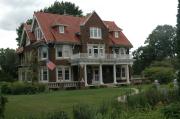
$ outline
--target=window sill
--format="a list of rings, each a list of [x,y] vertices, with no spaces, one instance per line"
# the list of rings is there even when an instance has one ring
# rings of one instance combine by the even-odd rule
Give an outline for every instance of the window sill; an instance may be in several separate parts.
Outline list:
[[[97,39],[102,40],[102,37],[90,37],[90,39]]]

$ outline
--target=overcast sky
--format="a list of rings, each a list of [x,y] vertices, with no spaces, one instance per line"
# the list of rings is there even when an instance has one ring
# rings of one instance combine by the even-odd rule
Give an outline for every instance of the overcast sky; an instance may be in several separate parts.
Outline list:
[[[137,49],[140,46],[144,44],[144,42],[153,29],[158,25],[168,24],[175,26],[176,24],[176,19],[178,0],[68,0],[69,1],[75,3],[85,13],[83,14],[89,13],[95,10],[98,14],[103,20],[111,20],[115,21],[118,26],[123,29],[124,33],[133,45],[135,47],[131,50]],[[0,14],[0,48],[17,48],[17,44],[15,40],[16,36],[16,29],[19,25],[21,23],[25,21],[29,18],[32,18],[33,12],[42,9],[51,5],[56,0],[0,0],[0,9],[1,7]]]

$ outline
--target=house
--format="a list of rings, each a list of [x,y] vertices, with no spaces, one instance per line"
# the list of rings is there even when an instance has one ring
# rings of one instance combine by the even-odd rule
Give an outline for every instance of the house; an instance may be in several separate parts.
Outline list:
[[[129,52],[133,46],[123,33],[121,28],[120,28],[112,21],[104,21],[100,18],[96,12],[94,12],[84,17],[73,16],[69,15],[62,15],[47,13],[40,12],[36,12],[33,16],[33,21],[31,25],[24,24],[24,27],[21,40],[20,46],[17,50],[20,59],[20,63],[18,71],[19,75],[19,80],[26,81],[31,81],[35,79],[39,82],[46,83],[51,87],[58,87],[62,86],[66,87],[71,86],[79,86],[81,81],[82,86],[100,85],[107,84],[129,84],[131,79],[132,65],[134,60]],[[48,67],[47,62],[51,63]]]

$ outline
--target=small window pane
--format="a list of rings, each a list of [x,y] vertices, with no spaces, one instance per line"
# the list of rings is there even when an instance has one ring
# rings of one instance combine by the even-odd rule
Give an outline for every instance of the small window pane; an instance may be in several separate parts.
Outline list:
[[[115,38],[119,38],[119,34],[116,30],[116,32],[114,32]]]
[[[59,33],[64,33],[64,26],[59,26]]]

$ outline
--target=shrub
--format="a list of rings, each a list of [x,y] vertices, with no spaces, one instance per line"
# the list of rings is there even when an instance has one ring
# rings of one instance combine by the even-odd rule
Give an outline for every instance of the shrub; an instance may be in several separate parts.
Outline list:
[[[28,83],[19,82],[16,82],[12,83],[3,83],[1,86],[1,90],[3,94],[15,94],[13,95],[22,94],[33,94],[41,92],[44,92],[46,88],[44,84],[37,84],[39,83],[34,84]]]
[[[5,105],[7,102],[7,98],[4,97],[0,95],[0,119],[3,119],[4,117]]]
[[[47,113],[49,114],[45,115],[46,116],[42,118],[44,119],[68,119],[68,117],[67,113],[66,113],[63,111],[56,111],[52,113]]]
[[[150,68],[146,68],[144,71],[144,73],[145,77],[146,77],[153,81],[156,80],[157,80],[161,83],[168,83],[172,81],[175,77],[174,75],[174,71],[173,68],[163,67],[148,67]]]
[[[75,105],[73,108],[73,115],[74,119],[95,119],[96,117],[96,110],[89,105],[85,104],[77,104],[79,105]]]
[[[180,119],[180,103],[175,103],[171,104],[167,106],[162,109],[162,112],[167,119]]]

